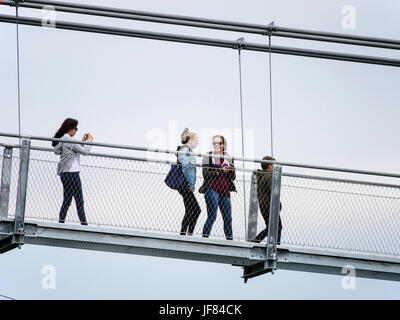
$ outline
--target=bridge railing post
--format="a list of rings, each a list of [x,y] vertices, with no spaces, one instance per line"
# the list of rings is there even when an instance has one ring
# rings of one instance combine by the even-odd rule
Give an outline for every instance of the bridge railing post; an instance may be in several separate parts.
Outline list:
[[[10,189],[11,178],[12,162],[12,155],[13,151],[12,147],[6,146],[3,151],[2,170],[1,174],[0,205],[0,220],[8,217],[9,203]]]
[[[18,184],[17,199],[15,216],[14,233],[13,242],[18,244],[20,247],[23,242],[24,234],[24,229],[25,211],[27,190],[29,165],[30,153],[31,139],[22,139],[21,147],[20,152],[20,160],[19,175]]]
[[[277,243],[279,223],[280,205],[281,182],[282,174],[282,166],[279,164],[274,164],[272,174],[272,185],[271,192],[270,211],[268,229],[268,233],[266,251],[266,258],[268,263],[272,270],[276,269],[277,253]]]
[[[253,172],[251,179],[250,196],[249,207],[248,222],[246,240],[249,241],[253,240],[256,236],[257,232],[258,212],[258,208],[257,187],[257,181],[256,174]]]

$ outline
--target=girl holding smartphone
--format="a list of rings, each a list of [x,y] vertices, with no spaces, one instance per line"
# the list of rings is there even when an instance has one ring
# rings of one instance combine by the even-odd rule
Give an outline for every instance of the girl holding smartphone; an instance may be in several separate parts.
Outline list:
[[[205,199],[207,207],[207,214],[208,216],[203,229],[203,237],[209,237],[213,225],[216,219],[218,208],[220,209],[223,219],[225,236],[227,240],[233,240],[232,221],[232,212],[230,195],[231,191],[236,192],[236,188],[233,181],[235,180],[236,176],[234,166],[234,160],[230,157],[225,158],[211,157],[204,157],[202,162],[204,182],[202,190],[205,194]],[[226,151],[227,143],[225,137],[220,135],[215,135],[212,141],[214,151],[208,152],[214,155],[229,156]]]
[[[64,223],[66,218],[67,212],[71,204],[73,198],[75,198],[76,205],[79,219],[82,225],[88,225],[85,214],[81,181],[79,176],[80,170],[80,155],[88,155],[92,146],[86,145],[81,145],[76,143],[60,142],[53,141],[52,144],[55,154],[60,156],[60,160],[57,167],[57,175],[60,176],[63,187],[63,201],[59,215],[59,223]],[[73,138],[78,130],[78,120],[70,118],[67,118],[62,124],[53,137],[71,141],[78,141]],[[82,141],[93,142],[93,137],[89,132],[83,136]]]

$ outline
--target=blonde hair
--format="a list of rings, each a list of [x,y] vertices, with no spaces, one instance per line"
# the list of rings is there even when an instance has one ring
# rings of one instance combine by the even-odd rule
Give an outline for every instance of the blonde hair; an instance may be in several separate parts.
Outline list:
[[[189,140],[193,139],[198,136],[197,135],[195,132],[190,132],[188,128],[185,128],[181,134],[181,140],[182,144],[185,144],[189,142]]]

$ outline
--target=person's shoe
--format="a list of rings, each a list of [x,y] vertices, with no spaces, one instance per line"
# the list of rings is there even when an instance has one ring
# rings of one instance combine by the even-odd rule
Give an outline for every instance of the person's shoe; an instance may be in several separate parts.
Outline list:
[[[181,235],[185,236],[186,234],[186,232],[180,232],[180,236]]]

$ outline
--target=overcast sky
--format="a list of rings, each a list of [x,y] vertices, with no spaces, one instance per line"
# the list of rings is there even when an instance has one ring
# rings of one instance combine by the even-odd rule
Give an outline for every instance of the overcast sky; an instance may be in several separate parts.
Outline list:
[[[207,152],[211,146],[206,134],[213,130],[223,132],[230,137],[230,153],[241,156],[238,56],[235,50],[61,30],[52,30],[20,25],[21,117],[21,130],[23,134],[52,136],[65,117],[79,118],[79,133],[90,132],[100,142],[174,149],[178,141],[178,135],[185,126],[199,133],[199,152]],[[268,274],[243,283],[241,269],[227,265],[57,248],[27,246],[0,256],[2,275],[0,279],[0,293],[19,299],[324,299],[400,299],[400,284],[395,282],[359,279],[355,290],[343,290],[341,277],[279,270],[274,275]],[[274,156],[282,161],[392,172],[398,172],[398,120],[400,116],[399,68],[273,54],[272,59]],[[396,39],[400,39],[400,2],[396,0],[310,1],[218,1],[148,0],[144,1],[96,1],[98,5],[253,23],[267,24],[273,21],[279,26]],[[270,130],[268,60],[268,54],[245,51],[242,55],[243,69],[243,97],[246,156],[258,158],[270,153]],[[0,85],[1,131],[18,133],[16,58],[16,25],[0,23]],[[162,32],[167,32],[235,40],[243,36],[250,42],[267,43],[266,37],[210,30],[197,30],[174,26],[57,13],[57,19]],[[272,44],[395,58],[400,59],[399,51],[308,42],[274,37]],[[57,289],[45,291],[41,285],[42,277],[41,270],[44,265],[54,265],[57,275]],[[344,29],[342,8],[348,4],[356,9],[355,29]],[[41,17],[40,11],[20,9],[22,16]],[[15,9],[0,5],[0,14],[15,14]]]

